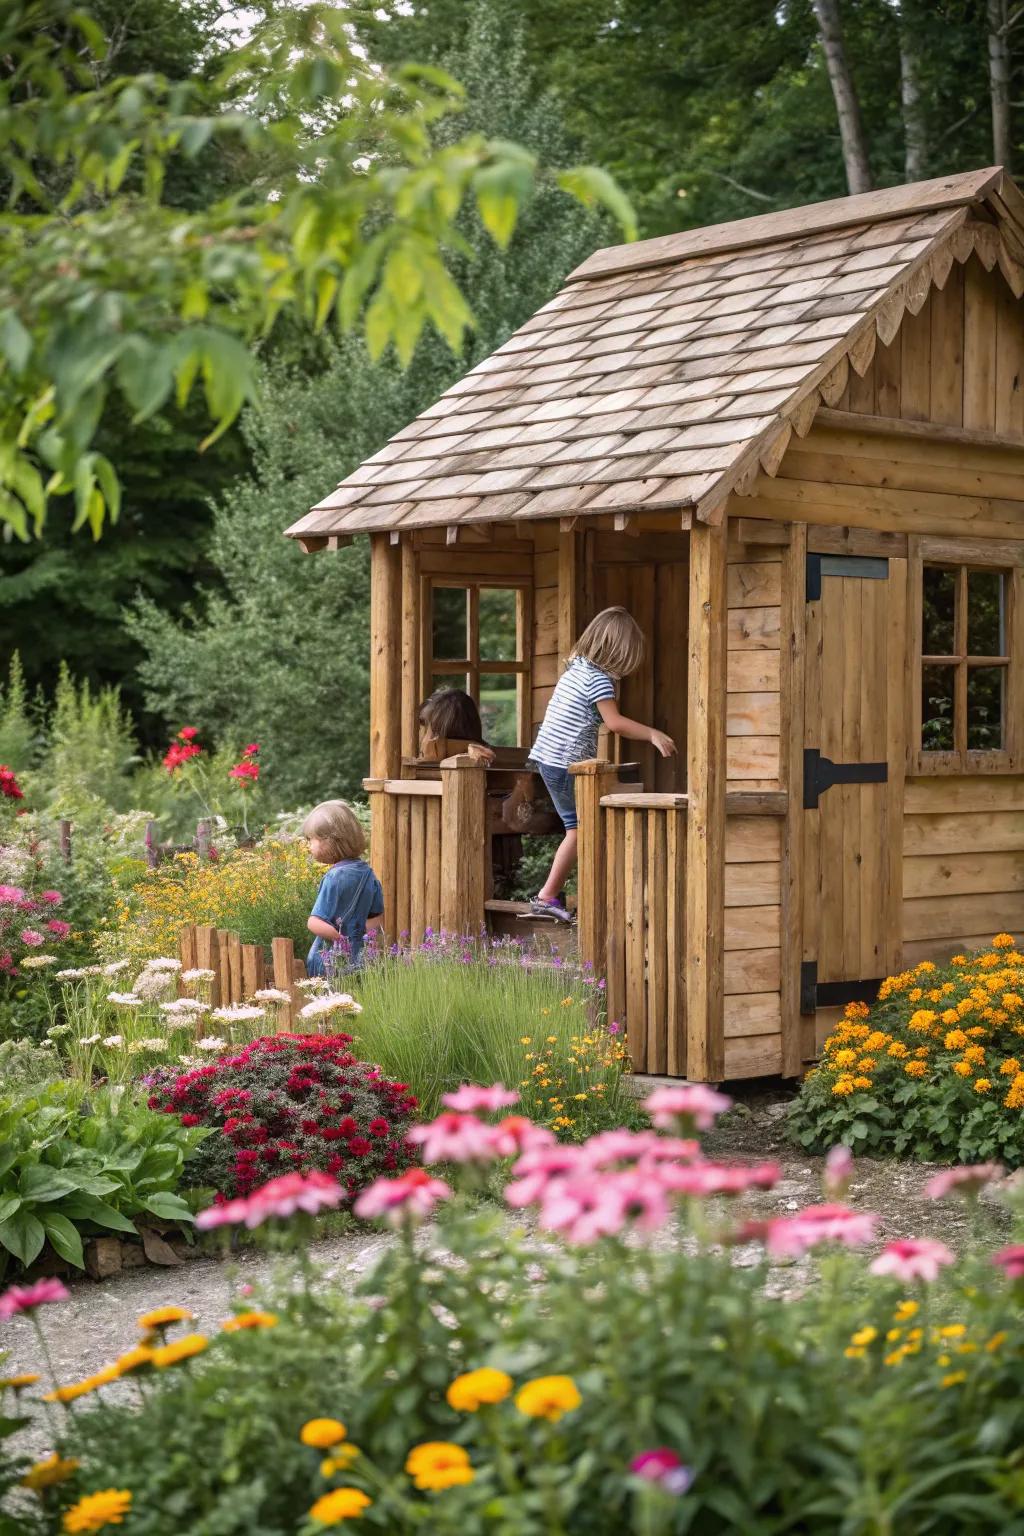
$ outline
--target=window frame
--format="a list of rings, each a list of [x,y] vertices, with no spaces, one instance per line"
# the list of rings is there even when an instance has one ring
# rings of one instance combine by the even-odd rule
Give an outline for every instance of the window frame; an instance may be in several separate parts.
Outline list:
[[[419,650],[420,672],[420,699],[426,698],[434,690],[436,677],[459,678],[479,705],[480,679],[489,675],[516,677],[516,747],[530,746],[532,739],[532,579],[528,577],[454,573],[450,575],[432,573],[421,575],[420,598],[421,633]],[[480,657],[480,592],[487,589],[516,592],[515,624],[516,628],[515,659],[488,661]],[[433,592],[438,588],[467,590],[467,617],[466,656],[458,658],[435,659],[433,652]]]
[[[1024,598],[1024,542],[911,536],[908,541],[908,571],[911,641],[907,679],[908,769],[913,774],[946,776],[1019,772],[1024,748]],[[967,584],[970,571],[998,573],[1004,577],[1004,654],[1000,657],[972,657],[967,650]],[[1005,668],[1003,744],[999,749],[968,749],[967,744],[967,683],[970,666],[988,664]],[[954,652],[942,657],[923,654],[923,586],[925,566],[952,569],[956,574],[954,613]],[[932,751],[922,747],[922,693],[923,667],[942,664],[954,671],[953,750]]]

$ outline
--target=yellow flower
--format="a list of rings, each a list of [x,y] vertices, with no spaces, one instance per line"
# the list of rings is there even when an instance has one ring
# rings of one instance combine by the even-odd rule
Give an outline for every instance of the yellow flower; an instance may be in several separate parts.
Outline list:
[[[862,1073],[870,1073],[877,1065],[876,1061],[873,1057],[867,1056],[859,1061],[857,1065],[858,1071]]]
[[[868,1089],[872,1086],[870,1078],[863,1076],[859,1076],[853,1079],[853,1088],[859,1090],[864,1090]]]
[[[448,1442],[425,1442],[415,1447],[409,1452],[405,1464],[405,1470],[413,1479],[416,1487],[421,1490],[442,1490],[452,1486],[468,1484],[473,1481],[475,1474],[466,1451],[461,1446]]]
[[[67,1403],[88,1394],[117,1379],[120,1374],[118,1367],[115,1365],[104,1368],[100,1371],[78,1382],[57,1388],[43,1397],[43,1402],[54,1402]]]
[[[108,1525],[121,1525],[132,1504],[132,1493],[128,1490],[109,1489],[84,1496],[65,1512],[63,1519],[63,1529],[70,1533],[97,1531]]]
[[[938,1337],[943,1338],[961,1338],[966,1332],[966,1326],[961,1323],[956,1324],[946,1325],[937,1330]]]
[[[1001,1331],[994,1334],[986,1343],[985,1348],[987,1352],[994,1353],[1000,1348],[1008,1336],[1005,1331]]]
[[[854,1085],[853,1079],[848,1076],[843,1076],[836,1080],[832,1087],[832,1094],[838,1096],[846,1096],[853,1092]]]
[[[276,1314],[270,1312],[258,1310],[248,1310],[235,1315],[225,1321],[222,1325],[222,1331],[232,1332],[244,1330],[275,1327],[279,1320]]]
[[[481,1406],[496,1404],[504,1400],[512,1392],[513,1379],[503,1371],[484,1367],[457,1377],[448,1387],[446,1395],[449,1405],[457,1411],[475,1413]]]
[[[332,1455],[324,1459],[320,1465],[320,1473],[325,1478],[330,1478],[340,1471],[347,1470],[361,1453],[354,1444],[348,1443],[335,1446]]]
[[[309,1510],[309,1518],[318,1524],[326,1526],[340,1524],[343,1520],[358,1518],[373,1502],[367,1494],[357,1488],[338,1488],[320,1497]]]
[[[945,1049],[952,1051],[963,1049],[968,1043],[968,1039],[965,1033],[958,1029],[952,1029],[946,1035],[943,1042]]]
[[[936,1020],[936,1015],[932,1010],[920,1009],[913,1014],[908,1022],[908,1029],[914,1032],[928,1032]]]
[[[887,1048],[887,1056],[899,1059],[905,1058],[908,1054],[908,1047],[901,1042],[895,1041]]]
[[[966,1077],[971,1075],[971,1068],[970,1064],[961,1060],[953,1063],[953,1071],[958,1075],[962,1077]]]
[[[975,1093],[984,1094],[991,1090],[992,1085],[990,1080],[982,1077],[975,1080],[974,1089]]]
[[[193,1320],[193,1313],[184,1307],[172,1305],[166,1305],[146,1313],[138,1319],[138,1327],[145,1332],[154,1329],[162,1329],[178,1322],[184,1322]]]
[[[1016,1075],[1020,1070],[1020,1066],[1018,1060],[1014,1058],[1008,1058],[1002,1062],[999,1069],[1000,1075],[1011,1076]]]
[[[344,1424],[333,1418],[322,1417],[309,1420],[301,1428],[299,1438],[303,1444],[318,1449],[328,1449],[338,1444],[347,1437],[347,1430]]]
[[[34,1464],[28,1470],[18,1481],[21,1485],[37,1492],[66,1481],[80,1466],[80,1461],[72,1458],[62,1458],[55,1452],[45,1459]]]
[[[844,1349],[844,1357],[854,1359],[860,1359],[865,1357],[866,1351],[863,1347],[849,1346]]]
[[[1013,948],[1015,942],[1013,936],[1006,933],[998,933],[992,941],[992,948]]]
[[[11,1389],[18,1392],[29,1386],[36,1384],[40,1379],[39,1373],[20,1373],[12,1376],[0,1379],[0,1389]]]
[[[848,1048],[837,1051],[833,1059],[833,1064],[842,1068],[852,1066],[856,1060],[856,1052]]]
[[[907,995],[909,1000],[916,1003],[922,999],[923,995],[923,989],[916,987],[909,990]]]
[[[535,1379],[525,1384],[516,1395],[515,1406],[525,1415],[531,1417],[542,1417],[555,1423],[567,1412],[578,1408],[582,1400],[573,1378],[563,1375],[553,1375]]]
[[[161,1369],[171,1366],[201,1353],[208,1347],[208,1338],[201,1334],[193,1333],[184,1336],[175,1342],[153,1350],[152,1355],[152,1363],[156,1368]]]
[[[985,1049],[979,1045],[974,1044],[967,1047],[963,1054],[963,1059],[973,1065],[981,1065],[985,1060]]]
[[[136,1370],[153,1364],[153,1351],[149,1346],[139,1345],[128,1351],[114,1362],[119,1374],[124,1375]]]
[[[878,1332],[876,1328],[869,1325],[858,1330],[851,1335],[851,1344],[858,1346],[866,1346],[872,1343],[878,1337]]]
[[[904,1322],[909,1320],[915,1316],[919,1310],[919,1303],[911,1299],[906,1299],[898,1304],[894,1312],[894,1319],[898,1322]]]
[[[527,1045],[532,1043],[532,1037],[525,1036],[520,1038],[520,1044]]]
[[[962,1370],[946,1374],[941,1381],[941,1387],[944,1389],[960,1384],[967,1380],[967,1373]]]
[[[919,1078],[925,1075],[927,1068],[926,1063],[921,1060],[912,1060],[907,1062],[904,1068],[905,1073],[915,1078]]]

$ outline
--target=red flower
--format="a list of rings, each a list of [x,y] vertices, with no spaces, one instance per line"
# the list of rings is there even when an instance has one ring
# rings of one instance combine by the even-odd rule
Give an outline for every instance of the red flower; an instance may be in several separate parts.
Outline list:
[[[249,780],[254,781],[258,780],[260,771],[257,764],[249,760],[242,760],[230,769],[228,776],[241,781]]]
[[[253,742],[246,745],[242,750],[241,754],[243,758],[255,757],[259,754],[260,748],[258,743]]]
[[[61,939],[67,938],[71,930],[71,925],[65,921],[56,919],[51,919],[44,925],[56,938]]]
[[[178,733],[178,739],[187,742],[192,742],[199,733],[198,727],[190,726],[185,726]]]
[[[169,773],[173,773],[188,760],[201,754],[202,749],[198,745],[192,744],[182,745],[177,742],[173,742],[161,762]]]
[[[347,1149],[350,1154],[357,1157],[363,1157],[370,1153],[372,1146],[371,1142],[365,1138],[360,1136],[355,1136],[350,1139],[347,1144]]]
[[[17,782],[14,771],[6,765],[0,765],[0,795],[16,800],[24,799],[23,793]]]
[[[368,1127],[368,1131],[371,1136],[379,1138],[386,1137],[390,1131],[390,1124],[384,1117],[378,1117],[371,1121]]]
[[[180,1117],[182,1126],[191,1127],[197,1126],[201,1123],[199,1115],[188,1113]]]

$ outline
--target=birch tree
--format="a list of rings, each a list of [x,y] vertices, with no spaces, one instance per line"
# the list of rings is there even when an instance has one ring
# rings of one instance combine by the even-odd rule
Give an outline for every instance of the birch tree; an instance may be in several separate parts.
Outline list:
[[[857,95],[845,48],[838,0],[813,0],[813,8],[835,103],[847,184],[851,194],[870,191],[873,187],[866,139]]]

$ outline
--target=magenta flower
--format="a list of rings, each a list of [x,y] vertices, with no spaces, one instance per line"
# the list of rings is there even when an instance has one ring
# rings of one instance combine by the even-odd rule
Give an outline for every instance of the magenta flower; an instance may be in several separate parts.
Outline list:
[[[39,900],[47,905],[54,906],[60,905],[63,899],[61,893],[55,890],[48,890],[41,893]]]
[[[892,1276],[904,1283],[908,1283],[917,1279],[930,1283],[937,1279],[940,1268],[955,1263],[955,1256],[944,1243],[929,1239],[907,1239],[890,1242],[869,1267],[871,1273],[880,1276]]]
[[[659,1175],[665,1187],[675,1193],[704,1198],[715,1196],[738,1196],[752,1189],[771,1189],[778,1180],[781,1171],[777,1162],[754,1165],[738,1165],[697,1162],[689,1165],[671,1165],[659,1169]]]
[[[68,922],[57,919],[49,919],[46,924],[46,929],[58,939],[63,939],[67,938],[71,931],[71,926]]]
[[[450,1109],[462,1112],[477,1113],[495,1112],[503,1108],[512,1106],[520,1102],[518,1091],[506,1089],[502,1083],[496,1083],[489,1087],[464,1084],[457,1090],[442,1096],[442,1102]]]
[[[293,1172],[280,1176],[255,1190],[247,1197],[220,1203],[199,1213],[196,1218],[197,1229],[207,1230],[224,1225],[244,1223],[251,1230],[271,1218],[287,1218],[300,1211],[315,1215],[322,1209],[336,1208],[344,1198],[345,1192],[337,1180],[324,1173],[315,1170],[305,1175]]]
[[[824,1242],[836,1242],[849,1247],[864,1245],[874,1240],[877,1217],[872,1213],[857,1213],[840,1204],[823,1204],[806,1208],[792,1217],[776,1218],[748,1224],[739,1235],[763,1240],[769,1253],[781,1257],[799,1256]]]
[[[656,1128],[672,1129],[680,1119],[693,1123],[697,1130],[704,1131],[712,1127],[717,1116],[730,1108],[733,1100],[702,1084],[682,1084],[678,1086],[656,1088],[643,1103]]]
[[[505,1117],[491,1128],[491,1144],[496,1155],[501,1158],[518,1156],[530,1148],[546,1148],[556,1144],[555,1134],[547,1128],[538,1125],[525,1116],[514,1115]]]
[[[492,1136],[492,1128],[472,1115],[450,1112],[439,1115],[434,1121],[413,1127],[407,1134],[407,1142],[422,1147],[422,1156],[425,1163],[446,1162],[491,1162],[497,1155]]]
[[[629,1469],[634,1475],[663,1488],[666,1492],[679,1496],[685,1493],[692,1484],[693,1474],[683,1463],[681,1458],[670,1448],[663,1447],[640,1453],[630,1463]]]
[[[31,1311],[40,1305],[59,1302],[69,1299],[70,1293],[60,1281],[52,1278],[45,1278],[26,1286],[13,1286],[0,1296],[0,1319],[7,1320],[20,1313]]]
[[[5,884],[0,884],[0,905],[12,905],[19,906],[26,898],[26,893],[20,888]]]
[[[355,1215],[367,1220],[384,1217],[393,1225],[398,1225],[405,1216],[419,1221],[430,1215],[439,1201],[451,1198],[451,1189],[447,1183],[431,1176],[424,1169],[415,1167],[396,1178],[378,1178],[360,1194],[353,1207]]]
[[[1003,1269],[1008,1279],[1015,1280],[1024,1277],[1024,1244],[1016,1244],[1005,1247],[992,1255],[992,1263]]]
[[[44,935],[36,930],[27,928],[21,931],[20,936],[21,942],[28,947],[38,947],[43,945],[45,941]]]
[[[924,1191],[929,1198],[935,1200],[944,1198],[953,1191],[960,1191],[969,1197],[977,1194],[981,1188],[1003,1176],[1004,1169],[1001,1164],[993,1162],[975,1165],[968,1165],[944,1170],[927,1181]]]
[[[832,1147],[826,1156],[823,1183],[825,1193],[832,1198],[842,1197],[845,1193],[853,1173],[854,1161],[851,1149],[841,1143]]]

